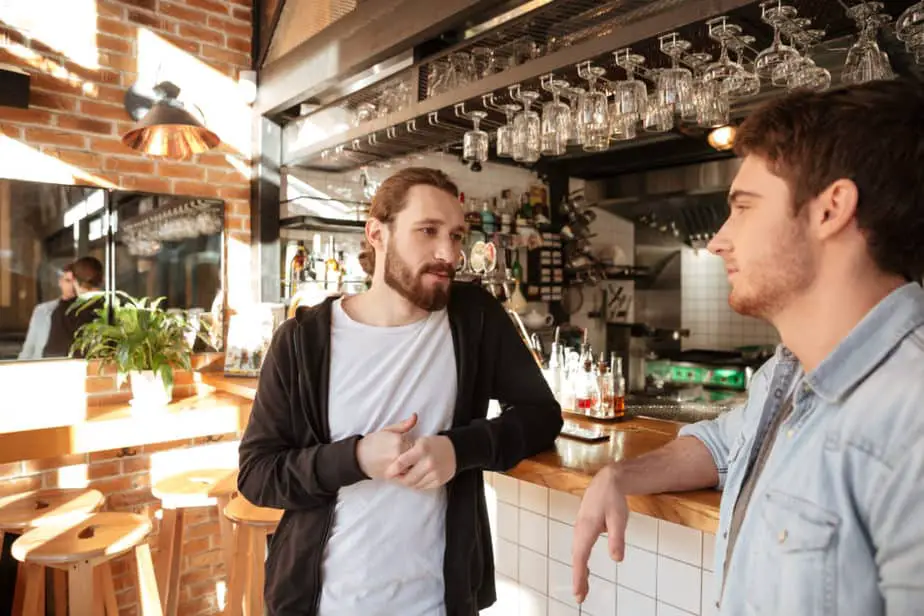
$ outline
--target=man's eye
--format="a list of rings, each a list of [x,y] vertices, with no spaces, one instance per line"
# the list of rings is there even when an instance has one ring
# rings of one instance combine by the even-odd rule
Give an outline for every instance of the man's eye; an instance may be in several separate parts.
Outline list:
[[[421,228],[421,232],[422,232],[427,235],[435,235],[437,230],[433,227],[423,227],[425,228]]]
[[[464,235],[460,233],[453,233],[451,237],[452,237],[453,241],[458,242],[462,242],[464,239]]]

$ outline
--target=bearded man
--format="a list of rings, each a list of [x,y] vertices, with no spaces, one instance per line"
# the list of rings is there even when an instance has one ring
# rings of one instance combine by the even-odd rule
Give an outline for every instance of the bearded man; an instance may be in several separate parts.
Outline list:
[[[265,604],[270,615],[375,616],[472,616],[495,601],[493,558],[482,471],[503,471],[552,446],[562,426],[560,407],[502,305],[479,286],[452,282],[466,230],[457,188],[441,170],[408,167],[384,181],[374,196],[365,230],[366,249],[360,261],[373,280],[369,291],[302,309],[278,329],[262,368],[251,418],[240,445],[239,491],[252,503],[286,510],[271,544],[266,567]],[[500,416],[486,419],[490,399],[500,401]]]

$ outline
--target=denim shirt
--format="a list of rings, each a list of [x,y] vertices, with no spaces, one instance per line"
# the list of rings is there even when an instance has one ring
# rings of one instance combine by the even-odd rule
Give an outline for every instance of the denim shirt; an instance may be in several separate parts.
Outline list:
[[[805,375],[798,360],[783,346],[753,377],[745,405],[715,419],[685,426],[679,433],[700,439],[714,458],[723,492],[715,551],[716,593],[720,615],[863,616],[924,614],[924,289],[910,282],[881,301],[813,372]],[[722,579],[729,526],[748,463],[765,437],[772,418],[792,392],[794,411],[782,425],[777,440],[756,485],[730,561],[727,579]]]

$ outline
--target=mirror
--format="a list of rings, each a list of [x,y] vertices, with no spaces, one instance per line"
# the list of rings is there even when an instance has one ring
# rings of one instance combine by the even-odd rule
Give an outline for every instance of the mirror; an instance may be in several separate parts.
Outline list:
[[[211,331],[212,347],[198,340],[193,351],[221,348],[220,337],[225,306],[223,245],[224,205],[222,200],[122,191],[108,191],[98,188],[0,179],[0,361],[43,359],[52,355],[44,353],[52,314],[62,298],[73,292],[72,273],[64,270],[78,259],[92,256],[102,268],[104,290],[121,290],[135,297],[166,297],[163,306],[169,310],[184,310],[201,329]]]

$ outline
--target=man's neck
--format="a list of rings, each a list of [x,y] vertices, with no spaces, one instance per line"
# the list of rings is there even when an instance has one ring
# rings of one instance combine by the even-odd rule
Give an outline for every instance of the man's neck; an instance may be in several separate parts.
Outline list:
[[[428,312],[412,303],[390,287],[382,280],[374,280],[371,288],[367,291],[358,295],[350,297],[343,302],[342,307],[352,319],[363,324],[379,327],[397,327],[419,321],[427,316]]]
[[[814,286],[770,320],[779,332],[783,344],[798,358],[806,373],[810,373],[822,363],[862,320],[865,316],[893,291],[905,284],[906,280],[896,276],[879,276],[864,283],[842,284],[825,288]]]

